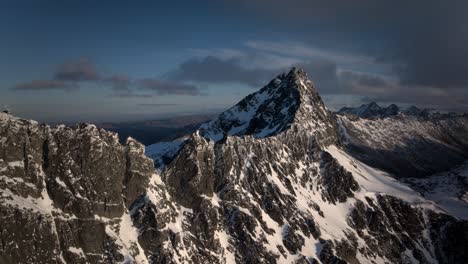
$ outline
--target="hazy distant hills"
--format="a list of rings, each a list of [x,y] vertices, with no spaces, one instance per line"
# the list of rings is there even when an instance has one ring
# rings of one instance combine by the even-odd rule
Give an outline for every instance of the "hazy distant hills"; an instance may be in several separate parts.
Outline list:
[[[99,127],[118,133],[120,142],[124,142],[130,136],[136,139],[145,145],[149,145],[161,141],[169,141],[184,135],[191,134],[203,123],[212,119],[217,115],[213,114],[200,114],[198,115],[189,115],[172,117],[168,118],[151,120],[128,122],[110,123],[112,122],[98,124]]]

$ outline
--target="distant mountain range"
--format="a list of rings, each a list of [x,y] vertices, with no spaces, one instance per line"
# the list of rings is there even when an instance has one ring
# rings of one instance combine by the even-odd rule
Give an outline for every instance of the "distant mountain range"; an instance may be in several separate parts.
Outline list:
[[[75,128],[63,126],[51,127],[0,113],[0,263],[327,263],[465,263],[468,258],[468,138],[468,116],[455,114],[422,114],[414,108],[401,111],[397,106],[381,107],[374,103],[333,113],[326,108],[315,88],[303,70],[294,68],[290,72],[279,75],[261,89],[190,133],[167,142],[160,142],[145,147],[133,138],[120,145],[117,134],[89,124],[82,124]]]
[[[124,143],[129,136],[134,138],[146,145],[149,145],[161,141],[169,141],[185,135],[192,134],[201,124],[210,120],[216,116],[215,114],[201,114],[197,115],[186,115],[160,119],[130,122],[102,123],[98,124],[99,127],[118,133],[120,141]]]
[[[394,116],[401,114],[409,116],[424,117],[437,117],[458,116],[462,116],[467,114],[461,113],[457,113],[453,112],[447,113],[441,113],[435,110],[431,109],[421,109],[415,106],[411,106],[405,109],[402,109],[397,106],[398,105],[392,104],[386,107],[380,107],[376,102],[372,102],[367,104],[363,104],[359,107],[354,108],[348,107],[344,107],[340,109],[337,113],[342,114],[351,114],[363,118],[378,118]]]

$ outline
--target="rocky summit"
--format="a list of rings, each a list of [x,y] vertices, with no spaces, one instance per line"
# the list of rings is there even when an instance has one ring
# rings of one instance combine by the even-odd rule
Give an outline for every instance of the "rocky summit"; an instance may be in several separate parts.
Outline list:
[[[294,68],[289,73],[280,75],[257,92],[250,95],[192,134],[173,142],[164,142],[145,147],[131,138],[122,146],[115,134],[85,123],[71,129],[63,126],[51,127],[0,113],[0,263],[344,263],[466,263],[468,243],[467,188],[459,183],[466,179],[465,166],[457,167],[457,174],[446,173],[424,178],[428,175],[452,168],[427,164],[428,168],[421,167],[425,160],[410,161],[416,171],[422,172],[417,178],[402,177],[408,170],[403,166],[390,171],[391,164],[382,157],[390,157],[395,149],[403,149],[401,153],[415,153],[421,148],[413,147],[412,135],[419,135],[418,140],[442,141],[434,136],[453,132],[440,149],[440,159],[447,159],[442,153],[449,153],[458,159],[449,164],[454,166],[466,160],[465,138],[460,137],[467,125],[466,119],[438,119],[440,126],[427,125],[426,134],[408,133],[392,141],[393,132],[383,133],[397,119],[399,129],[430,121],[395,114],[378,120],[335,114],[328,111],[304,70]],[[450,195],[460,200],[457,204],[441,203],[424,187],[437,185],[441,194],[445,191],[439,178],[446,179],[455,175],[450,184],[458,186]],[[371,159],[373,149],[379,149],[379,159]],[[381,122],[378,126],[366,122]]]

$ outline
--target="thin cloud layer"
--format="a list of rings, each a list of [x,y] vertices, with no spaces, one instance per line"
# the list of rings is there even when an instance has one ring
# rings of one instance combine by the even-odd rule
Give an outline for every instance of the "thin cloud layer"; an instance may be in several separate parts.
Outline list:
[[[201,94],[197,86],[194,85],[167,81],[159,79],[153,78],[145,78],[137,82],[137,86],[142,89],[154,92],[159,95],[189,95],[193,96]]]
[[[455,88],[451,88],[449,92],[446,86],[430,86],[422,82],[411,82],[404,78],[404,74],[397,74],[396,69],[397,64],[392,64],[387,60],[379,61],[371,57],[351,54],[323,49],[297,42],[281,42],[249,41],[244,45],[250,50],[215,49],[211,52],[207,50],[197,50],[194,57],[182,63],[175,69],[164,75],[169,79],[177,81],[186,81],[210,84],[239,83],[258,89],[279,73],[288,71],[293,66],[304,68],[320,93],[327,95],[343,95],[343,101],[350,102],[345,97],[360,98],[365,101],[372,100],[387,102],[392,99],[394,103],[409,103],[425,105],[438,100],[442,97],[447,98],[455,94]],[[450,106],[461,109],[466,109],[468,100],[462,99],[450,100]],[[468,96],[466,90],[458,88],[457,95]],[[365,71],[365,69],[376,69],[386,73],[383,74]],[[352,70],[356,68],[364,70],[362,71]],[[448,102],[448,98],[443,101]]]
[[[100,75],[97,70],[93,62],[85,58],[83,58],[76,61],[71,61],[64,63],[58,67],[57,71],[54,75],[54,79],[58,80],[78,82],[79,81],[96,81],[100,79]]]
[[[124,74],[118,74],[109,77],[104,80],[105,83],[109,83],[112,86],[113,90],[120,91],[128,90],[130,87],[132,81],[130,77],[128,75]]]
[[[45,90],[59,90],[72,88],[74,86],[71,84],[69,84],[60,80],[32,80],[32,81],[21,83],[18,84],[13,87],[14,90],[28,90],[32,91]]]
[[[185,95],[196,96],[201,95],[199,88],[194,85],[168,79],[146,78],[136,80],[125,74],[119,74],[111,75],[107,77],[98,71],[94,63],[88,59],[78,59],[80,60],[67,62],[59,66],[57,71],[53,75],[53,79],[35,80],[18,84],[12,87],[13,90],[28,90],[32,91],[45,90],[63,90],[73,88],[79,88],[79,84],[84,82],[91,83],[96,85],[110,87],[112,91],[111,97],[130,98],[146,98],[155,95]],[[143,89],[146,93],[140,93]]]
[[[350,67],[345,69],[363,71],[364,68],[372,73],[372,66],[386,73],[386,78],[397,79],[399,88],[391,90],[392,98],[405,101],[408,94],[415,94],[415,102],[424,97],[432,97],[433,103],[439,99],[430,93],[424,95],[425,91],[445,90],[444,95],[468,97],[468,34],[468,17],[466,13],[468,2],[459,0],[449,1],[428,0],[424,1],[374,1],[370,0],[358,1],[343,1],[293,0],[287,3],[280,0],[240,0],[235,3],[223,1],[233,12],[254,17],[280,32],[287,32],[295,37],[294,41],[289,40],[289,50],[285,45],[271,41],[250,41],[246,44],[255,49],[294,56],[326,57],[340,65],[348,63]],[[368,62],[368,67],[357,68],[357,64]],[[330,48],[336,52],[330,53]]]
[[[249,69],[243,68],[240,64],[240,57],[224,59],[211,56],[208,56],[203,58],[194,58],[187,61],[178,66],[178,68],[168,73],[167,77],[172,80],[185,81],[191,81],[207,83],[241,83],[253,87],[257,87],[261,85],[263,81],[272,76],[272,70],[260,69]]]
[[[280,57],[276,54],[266,53],[262,50],[257,55],[255,50],[246,52],[230,50],[226,53],[215,50],[216,56],[203,56],[199,53],[194,57],[180,64],[176,69],[169,72],[165,75],[166,78],[176,81],[183,81],[198,82],[210,84],[239,83],[257,89],[263,86],[270,80],[281,73],[289,71],[291,67],[300,67],[306,70],[318,89],[324,93],[343,93],[343,85],[340,85],[340,79],[338,73],[338,67],[336,62],[322,57],[311,58],[306,56],[284,56]],[[210,54],[207,50],[203,54]]]

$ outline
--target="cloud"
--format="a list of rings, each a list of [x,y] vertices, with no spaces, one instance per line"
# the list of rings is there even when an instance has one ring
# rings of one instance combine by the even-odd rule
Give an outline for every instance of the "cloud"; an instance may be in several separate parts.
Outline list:
[[[317,47],[300,42],[294,41],[279,42],[267,41],[248,41],[244,44],[248,47],[258,50],[282,54],[282,55],[304,59],[321,60],[328,60],[333,61],[336,63],[344,64],[361,63],[372,64],[376,61],[373,57],[342,52],[333,51]]]
[[[76,87],[75,85],[64,82],[60,80],[33,80],[33,81],[21,83],[18,84],[13,87],[14,90],[28,90],[32,91],[45,90],[59,90],[72,88]]]
[[[111,94],[112,97],[125,98],[149,98],[154,97],[150,94],[143,94],[137,93],[131,90],[126,90],[124,91],[116,91]]]
[[[365,101],[373,101],[391,103],[398,103],[410,105],[415,105],[430,108],[441,110],[458,111],[468,111],[468,97],[466,96],[466,92],[461,89],[447,91],[446,89],[423,86],[414,86],[410,87],[406,86],[400,86],[398,91],[393,93],[385,93],[368,96]]]
[[[157,107],[172,106],[176,106],[181,104],[169,103],[141,103],[139,104],[138,105],[138,106],[149,107]]]
[[[72,81],[76,82],[81,81],[96,81],[100,79],[100,75],[97,70],[93,62],[92,63],[89,59],[83,58],[76,61],[72,61],[66,62],[59,66],[55,74],[54,75],[54,79],[64,81]]]
[[[315,56],[325,56],[340,64],[343,57],[329,54],[320,47],[353,53],[353,56],[344,60],[359,58],[374,58],[374,64],[393,64],[394,74],[398,76],[402,84],[409,87],[426,86],[447,89],[468,88],[468,27],[468,17],[466,13],[468,1],[441,1],[437,0],[411,1],[402,0],[388,1],[374,1],[370,0],[354,1],[343,1],[293,0],[287,4],[280,0],[239,0],[234,4],[228,1],[223,2],[233,11],[256,17],[272,27],[278,32],[285,32],[298,37],[299,42],[312,47],[304,47],[293,43],[288,50],[276,43],[260,42],[247,42],[253,47],[274,52],[300,53]]]
[[[194,85],[175,80],[152,78],[145,78],[136,80],[126,74],[117,74],[106,76],[98,72],[94,64],[88,59],[78,59],[80,60],[67,62],[59,66],[57,72],[53,75],[53,79],[35,80],[18,84],[11,88],[17,90],[29,90],[33,91],[44,90],[60,90],[72,88],[79,88],[80,82],[89,82],[111,87],[113,91],[111,97],[130,98],[144,98],[151,97],[155,94],[160,95],[190,95],[192,96],[201,95],[199,88]],[[138,89],[147,91],[142,94]]]
[[[224,61],[231,60],[239,66],[241,66],[247,69],[261,68],[262,69],[276,69],[286,67],[288,67],[293,64],[298,63],[302,61],[302,59],[294,58],[290,56],[285,56],[272,53],[268,51],[263,53],[262,50],[253,49],[247,50],[241,50],[221,48],[216,48],[214,49],[190,49],[189,51],[191,52],[195,59],[202,60],[208,57],[212,58],[216,58]]]
[[[362,101],[374,101],[407,104],[414,104],[425,107],[433,107],[446,108],[450,106],[460,109],[467,109],[467,100],[462,99],[465,92],[461,90],[457,93],[461,98],[452,98],[454,92],[447,92],[444,88],[410,84],[401,81],[396,77],[362,71],[351,70],[340,68],[335,61],[327,58],[328,52],[322,52],[317,56],[307,46],[303,47],[304,52],[296,50],[291,52],[282,50],[287,50],[283,43],[276,44],[270,43],[268,44],[276,49],[261,48],[261,55],[254,55],[254,51],[245,51],[225,49],[217,49],[213,52],[197,50],[196,56],[184,62],[174,70],[164,76],[171,80],[197,82],[212,84],[239,83],[258,89],[264,85],[271,79],[282,72],[287,72],[291,66],[302,67],[308,74],[321,94],[328,98],[332,98],[334,107],[349,105],[351,101],[358,104]],[[277,64],[270,55],[275,55],[264,52],[275,52],[289,59]],[[348,56],[344,54],[340,56],[331,56],[336,59],[344,58],[357,62],[362,61],[360,57]],[[259,46],[250,45],[251,48]],[[362,63],[368,63],[367,59]]]
[[[168,73],[166,77],[172,80],[201,82],[206,83],[240,83],[248,85],[252,87],[258,87],[268,78],[273,77],[271,70],[259,69],[258,68],[252,69],[246,69],[240,66],[240,58],[232,58],[224,59],[211,56],[201,58],[193,58],[186,61],[179,65],[178,68]]]
[[[316,60],[299,63],[291,66],[303,68],[307,72],[309,77],[313,82],[316,88],[322,93],[334,93],[340,89],[337,77],[338,68],[335,62],[328,60],[323,59],[319,60]]]
[[[130,77],[128,75],[124,74],[118,74],[105,78],[104,81],[106,83],[111,84],[112,88],[115,90],[119,91],[123,91],[128,90],[130,85],[132,81]]]
[[[88,59],[83,58],[75,61],[70,61],[62,64],[58,66],[56,71],[51,79],[46,79],[34,80],[17,84],[12,88],[15,90],[28,90],[32,91],[47,90],[61,90],[73,88],[79,88],[78,83],[84,81],[91,81],[96,82],[100,80],[100,75],[97,71],[95,65]]]
[[[337,75],[340,70],[337,60],[342,63],[373,64],[372,57],[354,56],[353,54],[341,53],[315,47],[298,42],[247,41],[245,44],[246,50],[225,49],[221,48],[206,50],[199,49],[191,50],[194,57],[182,63],[175,69],[166,74],[165,77],[172,80],[199,82],[211,84],[238,83],[255,88],[260,88],[277,75],[283,72],[287,72],[292,67],[300,67],[306,70],[318,90],[322,93],[345,93],[344,88],[350,86],[342,84],[347,80]]]
[[[297,58],[306,58],[312,60],[319,58],[329,59],[338,65],[335,84],[324,87],[318,82],[318,89],[323,93],[329,93],[349,95],[366,95],[374,99],[429,105],[437,105],[442,108],[457,108],[462,111],[467,111],[468,91],[468,35],[467,1],[440,1],[436,0],[418,1],[397,0],[393,1],[344,1],[292,0],[287,5],[281,0],[240,0],[235,3],[224,1],[229,10],[247,17],[251,16],[275,29],[282,41],[249,41],[245,43],[251,49]],[[343,71],[354,71],[352,75]]]
[[[145,78],[137,81],[136,85],[141,89],[154,92],[159,95],[188,95],[192,96],[201,95],[201,93],[198,87],[194,85],[176,82],[163,80],[155,78]]]
[[[365,95],[365,96],[370,95],[387,93],[391,93],[398,89],[399,85],[398,83],[394,83],[385,78],[385,77],[373,74],[348,70],[342,70],[337,73],[337,76],[340,87],[342,93]]]
[[[192,96],[201,94],[197,86],[168,80],[164,80],[156,78],[145,78],[137,80],[134,80],[125,74],[118,74],[112,76],[105,79],[104,80],[105,83],[111,84],[115,96],[120,97],[151,97],[151,94],[139,94],[135,89],[139,88],[139,89],[148,91],[154,93],[158,95],[192,95]]]
[[[343,94],[356,95],[361,96],[361,102],[371,102],[373,101],[385,103],[394,103],[408,105],[416,105],[424,107],[457,111],[464,111],[468,110],[468,98],[464,89],[452,89],[448,90],[443,88],[419,85],[410,85],[396,81],[389,80],[382,76],[374,75],[366,73],[350,71],[339,71],[338,78]]]
[[[182,63],[175,69],[167,73],[164,77],[170,80],[197,82],[211,84],[217,84],[236,83],[246,85],[257,89],[263,86],[280,73],[289,71],[294,66],[303,68],[309,73],[315,84],[324,89],[324,91],[336,90],[338,86],[336,75],[337,67],[336,62],[322,58],[317,58],[313,60],[307,60],[260,52],[223,49],[217,49],[210,53],[209,51],[198,52],[196,56]],[[212,55],[202,56],[206,54],[215,54],[216,56]]]

